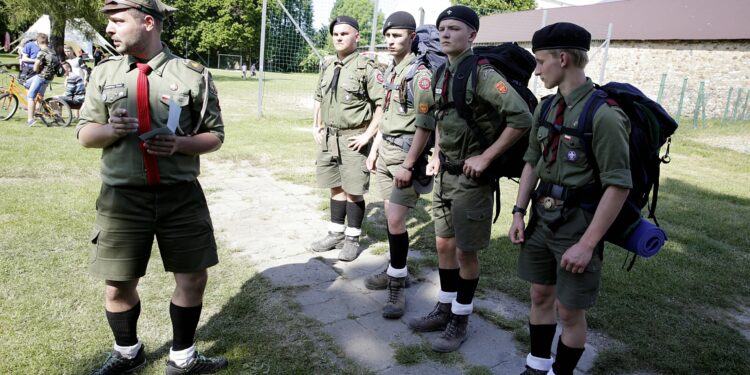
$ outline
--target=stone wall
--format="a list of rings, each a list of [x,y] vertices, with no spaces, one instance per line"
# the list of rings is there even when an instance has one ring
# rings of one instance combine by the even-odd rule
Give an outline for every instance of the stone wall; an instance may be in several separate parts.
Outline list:
[[[740,41],[613,41],[609,49],[605,73],[603,82],[615,81],[631,83],[655,100],[658,96],[662,74],[667,73],[661,102],[673,116],[677,112],[684,78],[688,78],[681,112],[683,117],[693,115],[701,81],[705,81],[706,105],[706,116],[712,118],[722,117],[725,109],[730,88],[733,88],[729,115],[732,115],[738,95],[738,89],[742,89],[737,116],[742,113],[750,87],[750,39]],[[603,50],[595,48],[589,53],[592,58],[586,70],[588,76],[595,81],[599,81]],[[552,91],[545,90],[539,81],[536,92],[540,97]],[[750,102],[748,100],[745,118],[750,117]],[[533,79],[529,86],[534,86]]]

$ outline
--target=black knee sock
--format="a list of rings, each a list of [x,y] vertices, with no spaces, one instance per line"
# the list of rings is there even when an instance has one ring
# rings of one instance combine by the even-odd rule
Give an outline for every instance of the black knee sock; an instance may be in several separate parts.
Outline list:
[[[105,310],[107,320],[114,335],[116,344],[123,347],[132,346],[138,343],[137,332],[137,323],[141,310],[140,300],[134,307],[127,311],[116,313]]]
[[[459,273],[460,269],[447,269],[439,268],[440,287],[443,292],[457,292],[458,288],[459,278],[460,278]]]
[[[572,375],[577,364],[583,353],[586,348],[571,348],[564,344],[561,337],[558,343],[556,357],[552,367],[553,371],[556,375]]]
[[[363,219],[364,218],[365,204],[364,200],[357,202],[346,202],[346,211],[347,221],[348,227],[359,229],[361,228]]]
[[[543,324],[537,325],[529,323],[530,341],[531,350],[530,351],[532,356],[539,358],[551,358],[551,347],[556,331],[556,324]]]
[[[331,223],[343,225],[345,224],[345,219],[347,211],[347,205],[346,201],[340,201],[332,199],[331,198],[330,203]]]
[[[195,333],[199,320],[202,308],[202,304],[194,307],[182,307],[178,306],[173,303],[170,303],[170,314],[173,330],[173,339],[172,350],[177,351],[187,349],[193,345]]]
[[[403,269],[406,265],[408,253],[409,241],[408,231],[400,234],[392,234],[388,230],[388,237],[390,249],[390,265],[396,269]]]
[[[474,279],[464,279],[459,276],[457,293],[456,302],[466,305],[471,304],[478,284],[478,278]]]

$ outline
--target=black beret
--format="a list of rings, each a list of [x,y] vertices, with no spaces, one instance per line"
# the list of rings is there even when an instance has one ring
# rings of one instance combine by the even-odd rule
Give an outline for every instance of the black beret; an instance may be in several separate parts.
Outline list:
[[[333,33],[333,27],[339,24],[346,24],[351,26],[358,31],[359,31],[359,25],[357,21],[353,18],[348,16],[339,16],[332,20],[329,27],[329,31],[332,36]]]
[[[532,38],[532,51],[555,49],[576,49],[589,51],[591,40],[591,34],[584,28],[575,24],[566,22],[562,22],[549,25],[535,32]]]
[[[391,28],[401,29],[416,30],[416,23],[414,17],[410,13],[402,11],[397,11],[389,16],[384,22],[383,31],[384,35],[387,30]]]
[[[476,12],[472,9],[468,7],[460,5],[456,5],[448,8],[441,12],[437,19],[436,24],[439,28],[441,20],[454,19],[462,22],[473,28],[475,31],[479,31],[479,17]]]

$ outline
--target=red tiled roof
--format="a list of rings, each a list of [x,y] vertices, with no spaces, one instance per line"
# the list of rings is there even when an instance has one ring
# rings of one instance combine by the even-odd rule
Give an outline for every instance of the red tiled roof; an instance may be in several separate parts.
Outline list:
[[[737,40],[750,39],[750,0],[624,0],[590,5],[546,9],[546,25],[563,21],[579,24],[592,33],[592,39],[599,40],[606,39],[609,23],[613,24],[612,40]],[[545,10],[535,10],[500,14],[485,16],[480,19],[480,30],[474,43],[493,43],[509,41],[528,42],[535,31],[541,28]]]

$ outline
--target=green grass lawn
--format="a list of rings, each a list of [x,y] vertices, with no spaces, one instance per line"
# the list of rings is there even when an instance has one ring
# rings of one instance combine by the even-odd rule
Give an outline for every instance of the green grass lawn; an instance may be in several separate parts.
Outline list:
[[[649,372],[665,374],[750,373],[750,345],[727,315],[730,310],[750,307],[748,218],[750,214],[750,163],[746,154],[706,145],[705,139],[719,136],[750,141],[750,123],[711,124],[708,128],[692,129],[690,125],[679,128],[672,147],[672,164],[663,166],[658,217],[671,239],[661,253],[651,259],[638,261],[631,273],[620,269],[626,252],[613,246],[606,249],[603,288],[597,306],[589,312],[589,325],[620,343],[600,353],[593,372],[599,374]],[[0,157],[4,162],[0,168],[0,304],[0,373],[84,373],[101,361],[113,343],[103,312],[103,284],[87,275],[88,241],[95,213],[94,204],[99,185],[98,167],[100,151],[83,149],[76,143],[73,128],[25,128],[22,111],[12,121],[0,123]],[[350,363],[336,361],[337,349],[313,322],[303,317],[285,289],[270,288],[234,250],[220,245],[221,265],[212,269],[199,334],[199,347],[210,354],[226,353],[232,366],[228,373],[359,373],[365,371]],[[213,160],[247,160],[272,171],[281,179],[313,186],[315,146],[309,133],[311,104],[307,104],[314,88],[315,75],[278,75],[265,86],[265,119],[257,120],[257,80],[242,81],[237,72],[215,72],[228,136],[222,150],[204,157]],[[156,251],[147,275],[140,284],[144,310],[139,323],[142,338],[150,353],[147,374],[162,373],[171,338],[167,305],[173,281],[164,273]],[[493,227],[492,247],[483,253],[480,294],[498,290],[528,302],[528,286],[515,276],[517,249],[510,245],[506,235],[517,186],[512,182],[502,182],[502,216]],[[416,269],[435,264],[433,231],[429,218],[429,201],[423,198],[409,223],[413,247],[426,250],[426,260],[409,263]],[[364,231],[375,240],[386,238],[383,224],[367,223]],[[400,351],[398,355],[410,360],[427,356]],[[379,205],[370,198],[367,213],[379,212]],[[497,322],[507,329],[519,328],[519,322]],[[325,215],[325,192],[321,192],[321,216]],[[521,349],[528,344],[519,336]],[[309,89],[307,99],[299,95]]]

